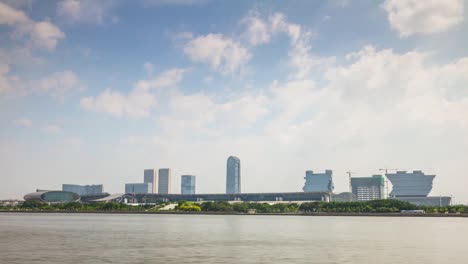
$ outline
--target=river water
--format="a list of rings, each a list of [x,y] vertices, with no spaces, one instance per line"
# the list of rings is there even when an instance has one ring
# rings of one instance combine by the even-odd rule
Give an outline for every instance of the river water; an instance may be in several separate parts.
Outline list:
[[[468,218],[366,217],[269,216],[191,215],[137,215],[93,214],[22,214],[0,213],[0,264],[65,263],[234,263],[393,263],[468,263]]]

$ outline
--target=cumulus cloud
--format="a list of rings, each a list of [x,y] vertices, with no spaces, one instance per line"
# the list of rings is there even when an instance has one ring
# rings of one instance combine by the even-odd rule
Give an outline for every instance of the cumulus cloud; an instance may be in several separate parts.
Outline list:
[[[163,72],[154,79],[138,81],[130,93],[126,94],[110,89],[105,90],[95,97],[85,97],[80,100],[80,104],[83,109],[90,111],[100,112],[112,115],[116,117],[124,117],[137,118],[148,117],[150,114],[151,107],[156,104],[156,99],[153,90],[158,88],[171,87],[175,86],[183,79],[183,75],[186,69],[175,68]]]
[[[32,124],[33,126],[32,120],[31,120],[27,118],[21,118],[16,120],[15,119],[14,123],[21,126],[26,127],[32,127]]]
[[[77,0],[65,0],[57,3],[57,14],[65,20],[72,23],[84,23],[101,24],[107,21],[107,20],[114,23],[118,21],[117,17],[109,14],[110,10],[116,5],[116,1],[109,1]]]
[[[12,26],[15,30],[13,37],[21,38],[25,35],[29,37],[29,42],[32,46],[50,51],[56,50],[55,49],[59,40],[65,38],[65,34],[54,24],[47,20],[38,22],[34,21],[25,15],[24,12],[15,9],[7,4],[0,2],[0,24],[6,24]]]
[[[400,37],[408,37],[417,34],[427,35],[446,31],[461,23],[464,18],[464,0],[458,0],[440,1],[432,0],[428,1],[408,0],[387,0],[383,3],[383,7],[387,13],[388,19],[391,27],[399,33]]]
[[[63,100],[66,95],[76,92],[84,91],[86,87],[76,75],[75,73],[69,70],[65,71],[52,73],[52,74],[38,81],[36,90],[43,93],[49,94],[61,100]]]
[[[270,25],[265,21],[261,18],[259,12],[252,10],[241,22],[246,25],[246,30],[245,34],[250,44],[254,46],[262,44],[269,43],[271,38],[271,32]]]
[[[209,64],[212,69],[218,71],[223,74],[232,74],[239,71],[241,67],[247,64],[251,58],[251,55],[248,49],[243,46],[238,42],[228,37],[218,34],[207,34],[209,35],[200,36],[187,42],[183,48],[185,54],[189,56],[192,61]]]

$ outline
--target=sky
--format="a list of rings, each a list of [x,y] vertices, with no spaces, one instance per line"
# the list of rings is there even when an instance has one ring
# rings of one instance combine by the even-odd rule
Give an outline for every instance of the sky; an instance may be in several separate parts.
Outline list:
[[[103,184],[105,192],[124,193],[124,183],[143,182],[143,170],[149,168],[171,168],[173,172],[172,192],[180,193],[180,175],[188,174],[197,175],[197,193],[225,193],[226,158],[233,154],[241,159],[242,192],[302,192],[306,170],[333,170],[335,192],[349,191],[348,170],[356,177],[383,173],[380,169],[417,170],[436,175],[431,195],[451,195],[456,203],[468,203],[468,37],[467,0],[304,1],[124,0],[103,1],[83,0],[39,1],[29,0],[0,0],[0,199],[18,198],[37,189],[61,189],[62,184]]]

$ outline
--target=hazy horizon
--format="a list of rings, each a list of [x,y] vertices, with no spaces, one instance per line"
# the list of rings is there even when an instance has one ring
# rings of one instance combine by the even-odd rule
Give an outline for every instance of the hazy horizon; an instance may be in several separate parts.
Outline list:
[[[370,1],[331,0],[327,1],[264,1],[156,0],[122,1],[62,0],[58,1],[0,0],[0,199],[18,198],[37,189],[61,189],[62,184],[103,184],[107,193],[123,193],[125,183],[143,182],[143,170],[151,168],[172,168],[172,193],[180,193],[180,175],[196,175],[196,193],[225,193],[226,161],[230,155],[239,156],[241,163],[242,192],[302,192],[306,169],[317,172],[332,169],[336,193],[350,190],[347,173],[350,169],[357,178],[385,173],[378,169],[419,170],[436,176],[430,196],[452,196],[457,203],[468,204],[468,48],[467,0],[435,1],[398,0]]]

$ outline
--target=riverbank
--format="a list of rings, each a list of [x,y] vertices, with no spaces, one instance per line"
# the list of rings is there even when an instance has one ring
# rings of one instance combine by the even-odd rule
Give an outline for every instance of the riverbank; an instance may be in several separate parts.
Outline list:
[[[261,216],[335,216],[358,217],[362,216],[367,217],[457,217],[468,218],[468,214],[453,214],[431,213],[340,213],[336,212],[304,213],[255,213],[251,214],[247,213],[229,212],[209,212],[205,211],[199,212],[169,211],[83,211],[61,210],[0,210],[0,213],[21,213],[44,214],[152,214],[175,215],[231,215],[252,216],[256,215]]]

